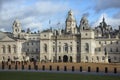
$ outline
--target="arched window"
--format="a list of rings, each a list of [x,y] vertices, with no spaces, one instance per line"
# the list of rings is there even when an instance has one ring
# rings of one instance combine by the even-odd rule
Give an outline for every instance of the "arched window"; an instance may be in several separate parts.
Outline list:
[[[83,26],[83,31],[85,29]]]
[[[85,43],[85,51],[88,52],[89,52],[89,44],[87,43]]]
[[[3,45],[2,48],[2,52],[5,53],[6,52],[5,49],[5,45]]]
[[[77,45],[77,52],[80,52],[79,45]]]
[[[99,62],[99,57],[98,56],[96,57]]]
[[[106,57],[102,56],[102,60],[105,60],[105,58]]]
[[[70,52],[72,52],[72,44],[70,47]]]
[[[8,52],[11,53],[11,47],[12,46],[8,45]]]
[[[118,46],[116,49],[116,52],[118,52]]]
[[[88,56],[86,56],[86,60],[88,61]]]
[[[68,52],[68,45],[69,44],[65,43],[65,52],[69,53]]]
[[[44,52],[47,52],[47,44],[44,44]]]
[[[16,53],[16,45],[13,45],[13,52]]]
[[[5,61],[5,57],[3,55],[3,61]]]

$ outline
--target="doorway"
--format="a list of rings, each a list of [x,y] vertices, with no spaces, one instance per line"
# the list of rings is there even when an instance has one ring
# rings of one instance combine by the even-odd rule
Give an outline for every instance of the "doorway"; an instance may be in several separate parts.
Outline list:
[[[69,56],[65,55],[63,57],[63,62],[68,62],[68,57]]]

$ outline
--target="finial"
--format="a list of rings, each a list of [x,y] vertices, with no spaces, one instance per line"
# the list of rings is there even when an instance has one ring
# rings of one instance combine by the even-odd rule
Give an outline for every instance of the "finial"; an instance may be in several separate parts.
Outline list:
[[[103,22],[105,22],[105,18],[103,14]]]
[[[73,13],[71,9],[70,9],[68,13],[69,15],[73,15]]]

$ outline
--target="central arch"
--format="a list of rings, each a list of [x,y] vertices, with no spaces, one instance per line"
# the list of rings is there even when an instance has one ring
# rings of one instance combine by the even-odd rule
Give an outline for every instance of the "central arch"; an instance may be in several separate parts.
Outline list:
[[[69,56],[65,55],[63,57],[63,62],[68,62],[68,57]]]

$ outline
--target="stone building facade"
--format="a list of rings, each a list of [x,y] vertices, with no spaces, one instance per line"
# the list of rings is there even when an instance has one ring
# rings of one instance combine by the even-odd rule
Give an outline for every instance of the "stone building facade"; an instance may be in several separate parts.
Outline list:
[[[90,27],[87,19],[84,15],[80,20],[80,24],[81,25],[77,26],[76,21],[73,15],[73,12],[70,10],[68,13],[68,15],[65,22],[66,24],[65,29],[57,29],[59,30],[48,29],[41,32],[37,31],[39,32],[32,33],[28,27],[27,31],[22,30],[21,24],[20,21],[16,20],[13,23],[13,24],[12,28],[13,32],[0,32],[0,61],[26,61],[28,60],[32,61],[49,62],[92,62],[101,63],[116,62],[120,62],[120,27],[117,28],[119,29],[114,29],[109,25],[106,23],[104,17],[102,21],[97,27],[93,28]]]

